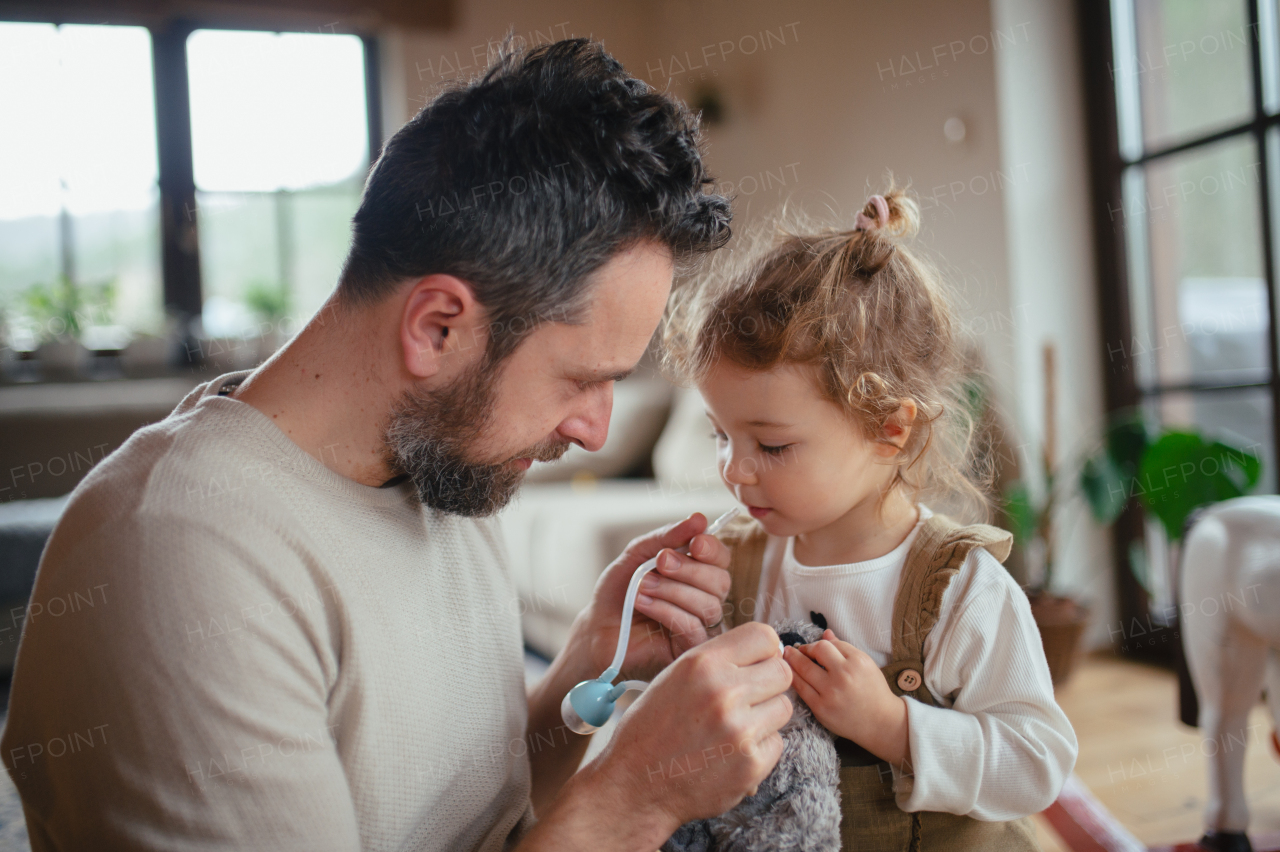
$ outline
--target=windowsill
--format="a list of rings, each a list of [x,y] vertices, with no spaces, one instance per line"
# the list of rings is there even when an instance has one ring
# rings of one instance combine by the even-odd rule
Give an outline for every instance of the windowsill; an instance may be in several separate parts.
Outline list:
[[[96,381],[40,382],[0,385],[0,417],[28,415],[68,414],[80,412],[98,414],[110,412],[171,408],[199,383],[208,380],[212,375],[190,372],[182,375],[172,373],[165,377],[135,378]]]
[[[198,366],[170,364],[154,357],[158,353],[148,352],[146,359],[133,357],[127,349],[122,356],[101,356],[82,350],[69,361],[42,362],[39,358],[27,360],[14,359],[12,352],[0,352],[0,394],[10,389],[54,386],[68,389],[96,385],[112,386],[139,380],[187,380],[193,385],[231,371],[254,368],[272,354],[282,341],[251,338],[202,340],[192,354],[203,358]],[[164,344],[165,350],[172,352],[181,345],[176,343]]]

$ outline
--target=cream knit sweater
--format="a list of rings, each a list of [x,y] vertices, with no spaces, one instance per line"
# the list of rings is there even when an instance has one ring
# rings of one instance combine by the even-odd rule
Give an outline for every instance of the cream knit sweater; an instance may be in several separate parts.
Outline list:
[[[519,838],[532,822],[529,767],[523,737],[527,714],[518,620],[508,616],[515,593],[495,523],[446,515],[424,508],[408,486],[383,489],[361,486],[334,473],[290,441],[263,413],[216,393],[235,373],[195,389],[166,420],[138,432],[78,487],[43,556],[18,655],[8,722],[0,749],[23,800],[34,849],[227,850],[498,850]]]

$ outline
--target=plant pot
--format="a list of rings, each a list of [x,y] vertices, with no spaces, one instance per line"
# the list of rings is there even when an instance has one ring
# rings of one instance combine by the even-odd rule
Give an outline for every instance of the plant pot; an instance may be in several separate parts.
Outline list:
[[[1041,593],[1029,596],[1032,614],[1040,631],[1045,654],[1054,687],[1064,684],[1073,671],[1081,655],[1081,642],[1088,619],[1088,609],[1071,598]]]
[[[64,380],[74,378],[86,367],[91,356],[88,350],[75,338],[69,335],[64,335],[42,342],[36,350],[36,356],[39,362],[42,375],[44,379]]]

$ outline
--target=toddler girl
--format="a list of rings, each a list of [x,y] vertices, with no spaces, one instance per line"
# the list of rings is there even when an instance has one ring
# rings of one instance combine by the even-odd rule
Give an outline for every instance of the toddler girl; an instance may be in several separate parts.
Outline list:
[[[1055,701],[1042,645],[1024,593],[1001,565],[1011,546],[1011,534],[983,524],[962,526],[918,501],[926,497],[985,516],[986,492],[972,480],[969,448],[972,426],[962,392],[962,364],[950,311],[935,274],[899,242],[918,228],[918,208],[902,191],[871,197],[851,229],[787,235],[737,273],[678,292],[664,326],[667,366],[700,389],[716,437],[720,478],[751,514],[720,537],[733,548],[732,585],[724,624],[800,618],[825,628],[822,640],[785,649],[797,694],[836,737],[841,766],[842,848],[860,850],[1021,850],[1038,848],[1027,816],[1051,805],[1076,761],[1075,732]]]

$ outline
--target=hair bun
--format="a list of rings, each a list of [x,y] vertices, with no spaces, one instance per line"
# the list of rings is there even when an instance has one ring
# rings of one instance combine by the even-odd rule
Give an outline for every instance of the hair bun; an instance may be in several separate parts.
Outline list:
[[[912,237],[918,232],[920,223],[919,207],[913,199],[909,197],[905,189],[899,188],[891,180],[889,188],[881,195],[872,195],[857,215],[855,229],[882,232],[892,237]]]

